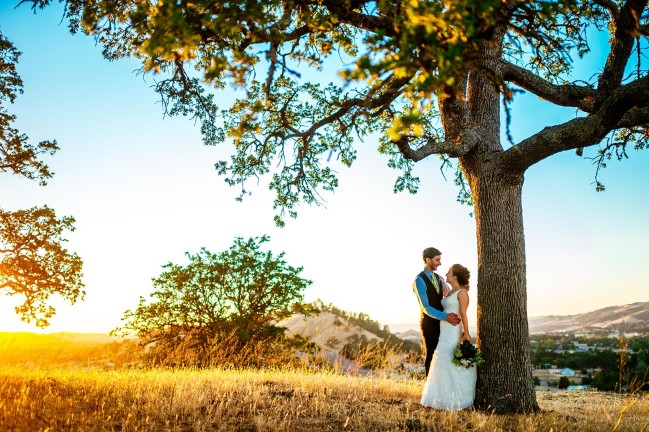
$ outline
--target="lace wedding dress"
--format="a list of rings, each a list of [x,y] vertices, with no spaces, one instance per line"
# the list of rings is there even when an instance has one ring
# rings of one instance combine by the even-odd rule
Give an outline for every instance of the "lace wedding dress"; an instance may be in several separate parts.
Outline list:
[[[477,372],[475,365],[469,368],[452,363],[455,349],[459,343],[462,333],[462,324],[454,326],[445,321],[441,321],[439,342],[435,351],[424,388],[420,404],[433,408],[456,411],[472,406],[474,401]],[[449,313],[453,312],[459,314],[458,290],[441,300],[445,312]]]

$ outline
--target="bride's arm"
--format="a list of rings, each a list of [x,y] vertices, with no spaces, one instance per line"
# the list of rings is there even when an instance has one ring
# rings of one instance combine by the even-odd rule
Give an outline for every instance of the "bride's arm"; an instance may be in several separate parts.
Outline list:
[[[466,340],[470,342],[471,338],[469,331],[469,326],[467,316],[467,310],[469,302],[469,297],[467,292],[463,289],[457,293],[460,309],[460,315],[464,333],[463,332],[462,340]]]

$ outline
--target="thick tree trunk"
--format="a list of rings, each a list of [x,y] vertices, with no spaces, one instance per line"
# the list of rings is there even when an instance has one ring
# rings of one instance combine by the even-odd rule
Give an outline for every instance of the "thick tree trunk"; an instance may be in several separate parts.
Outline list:
[[[497,413],[536,412],[538,408],[532,377],[531,359],[527,313],[526,278],[526,263],[522,208],[522,181],[515,181],[494,175],[494,169],[470,180],[474,196],[478,247],[478,343],[486,361],[479,369],[475,405],[478,409]]]

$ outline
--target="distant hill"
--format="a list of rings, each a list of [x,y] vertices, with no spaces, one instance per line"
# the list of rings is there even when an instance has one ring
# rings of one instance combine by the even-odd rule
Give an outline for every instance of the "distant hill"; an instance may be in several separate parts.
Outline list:
[[[639,302],[620,306],[612,306],[586,313],[566,316],[547,316],[533,317],[529,319],[530,333],[535,334],[562,332],[577,332],[577,331],[598,333],[618,331],[643,333],[649,331],[649,302]]]
[[[529,317],[530,334],[577,332],[608,333],[613,332],[632,332],[645,333],[649,332],[649,302],[639,302],[620,306],[612,306],[581,314],[560,316],[556,315]],[[399,338],[416,342],[421,340],[418,323],[401,323],[389,326],[391,330]],[[476,332],[475,328],[470,328],[471,334],[475,336]]]
[[[278,324],[279,326],[286,327],[288,335],[299,335],[309,339],[319,346],[339,353],[350,337],[357,336],[364,336],[369,340],[379,340],[381,338],[375,334],[366,330],[331,312],[324,311],[318,314],[306,317],[300,314],[296,314]]]
[[[298,335],[310,340],[320,347],[327,362],[335,364],[344,372],[367,374],[372,372],[364,367],[371,356],[378,355],[379,351],[370,348],[370,354],[364,350],[363,346],[379,346],[388,350],[390,362],[401,363],[406,359],[408,351],[413,350],[417,353],[420,349],[420,337],[415,340],[398,338],[387,326],[382,326],[367,315],[362,313],[352,313],[341,310],[331,305],[325,305],[319,304],[320,313],[307,316],[296,314],[278,323],[279,326],[286,327],[288,335]],[[362,351],[360,364],[357,349]]]
[[[0,332],[0,365],[19,364],[26,365],[30,367],[60,365],[93,365],[112,366],[117,362],[121,364],[130,361],[126,357],[123,342],[127,339],[101,334],[57,333],[41,334],[25,332]]]

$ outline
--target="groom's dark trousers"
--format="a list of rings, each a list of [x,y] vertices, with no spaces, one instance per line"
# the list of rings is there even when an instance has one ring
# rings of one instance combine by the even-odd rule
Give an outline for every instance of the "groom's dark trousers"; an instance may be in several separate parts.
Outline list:
[[[440,334],[440,321],[427,315],[422,312],[420,323],[426,352],[425,365],[426,376],[428,375],[430,366],[434,352],[438,343]],[[436,278],[437,284],[440,288],[440,292],[438,293],[430,279],[423,271],[417,276],[422,278],[425,283],[427,288],[426,292],[428,301],[430,306],[442,312],[443,308],[441,302],[443,297],[442,292],[443,282],[437,274],[433,273]]]

